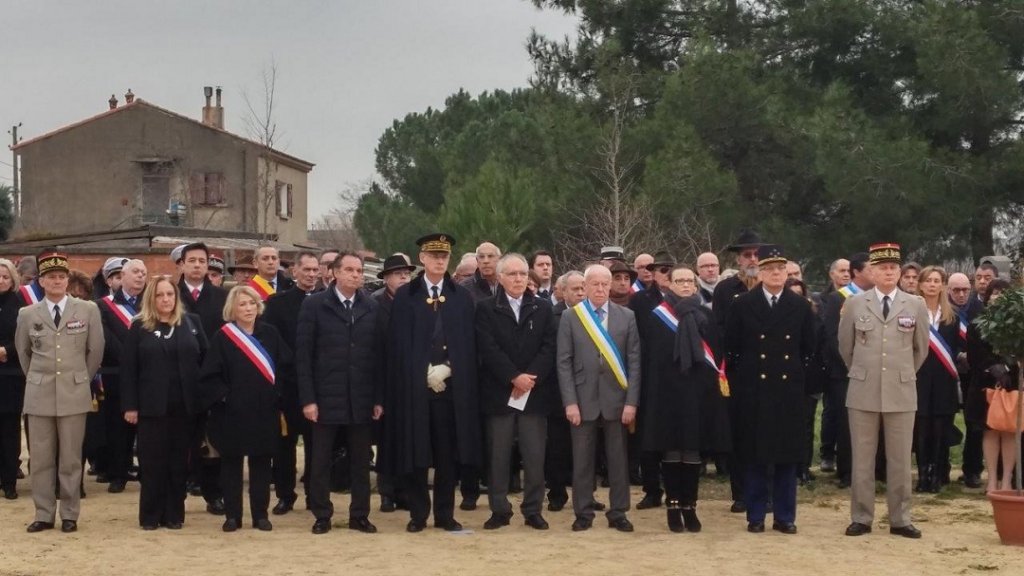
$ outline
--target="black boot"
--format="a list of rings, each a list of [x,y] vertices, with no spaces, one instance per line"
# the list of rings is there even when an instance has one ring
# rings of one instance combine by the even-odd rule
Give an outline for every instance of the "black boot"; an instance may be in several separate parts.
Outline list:
[[[696,507],[700,474],[700,464],[682,464],[681,483],[681,515],[685,525],[686,530],[690,532],[699,532],[702,526],[696,514]]]
[[[665,492],[667,522],[670,530],[677,533],[685,531],[683,520],[680,512],[681,508],[680,500],[682,493],[682,471],[683,465],[678,462],[662,462],[661,470]]]
[[[681,507],[679,501],[670,499],[666,500],[666,507],[667,521],[670,531],[677,533],[681,533],[685,531],[683,516],[681,514]]]
[[[932,474],[930,465],[919,466],[918,477],[918,482],[914,490],[916,493],[926,493],[931,491],[931,478]]]

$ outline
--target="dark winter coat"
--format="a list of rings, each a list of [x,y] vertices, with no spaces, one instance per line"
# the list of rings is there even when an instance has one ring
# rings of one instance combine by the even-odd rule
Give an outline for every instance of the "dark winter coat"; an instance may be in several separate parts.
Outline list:
[[[712,309],[720,330],[724,332],[727,316],[736,298],[747,292],[746,285],[740,276],[742,272],[719,282],[715,289],[712,299]]]
[[[959,378],[946,370],[934,350],[930,349],[924,363],[918,371],[916,380],[918,405],[917,414],[921,416],[947,416],[956,414],[960,409],[959,386]],[[955,316],[951,323],[939,325],[938,332],[949,346],[954,364],[957,356],[963,347],[959,334],[959,323]]]
[[[20,364],[15,344],[15,334],[19,310],[24,304],[16,289],[0,295],[0,346],[6,350],[7,356],[7,361],[0,364],[0,413],[11,414],[20,414],[23,408],[25,388],[25,377]]]
[[[298,352],[296,341],[298,321],[301,308],[307,297],[307,293],[297,288],[293,288],[270,296],[266,302],[262,320],[274,326],[290,349],[295,352],[296,361],[278,371],[277,378],[283,406],[287,409],[294,411],[299,409],[298,379],[296,371]]]
[[[980,332],[975,324],[971,323],[968,328],[968,334],[966,350],[970,367],[970,381],[965,399],[965,420],[978,425],[983,426],[987,429],[987,416],[989,404],[985,390],[997,388],[997,380],[991,372],[994,366],[1001,365],[1008,367],[1009,383],[1009,389],[1020,389],[1020,377],[1018,365],[1010,359],[1001,356],[995,353],[991,345],[981,337]]]
[[[180,386],[183,403],[187,414],[194,415],[199,412],[199,377],[203,358],[209,346],[198,315],[186,314],[182,319],[182,323],[175,328],[171,338],[165,339],[143,328],[140,320],[134,320],[122,346],[120,369],[121,407],[122,412],[137,411],[144,417],[161,417],[167,415],[169,390],[171,386]],[[172,365],[167,346],[175,346],[177,362]]]
[[[180,299],[187,312],[193,313],[199,316],[208,341],[212,342],[215,335],[225,323],[223,319],[223,310],[227,297],[227,291],[212,284],[208,279],[204,279],[198,301],[194,300],[187,285],[182,276],[178,283]]]
[[[101,372],[105,397],[116,398],[120,396],[120,368],[123,344],[128,335],[130,324],[126,325],[119,315],[115,314],[109,302],[102,298],[94,301],[99,309],[104,332],[104,351]],[[113,302],[128,307],[128,300],[123,290],[119,289],[113,295]],[[136,298],[134,309],[136,313],[141,310],[142,300],[141,292]]]
[[[483,279],[479,271],[476,271],[473,276],[464,280],[460,285],[467,290],[472,297],[474,301],[478,301],[493,297],[496,290],[497,286],[492,290],[490,283]]]

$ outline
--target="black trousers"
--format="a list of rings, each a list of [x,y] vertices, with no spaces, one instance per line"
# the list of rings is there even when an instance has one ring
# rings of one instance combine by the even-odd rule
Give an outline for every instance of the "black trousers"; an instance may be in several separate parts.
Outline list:
[[[548,490],[548,502],[559,502],[563,504],[568,501],[568,495],[567,488],[572,484],[572,453],[570,425],[564,414],[560,409],[556,409],[548,418],[547,441],[545,456],[545,477]]]
[[[928,466],[935,467],[935,473],[942,473],[940,458],[945,451],[948,464],[948,450],[945,445],[948,438],[948,430],[953,424],[954,415],[940,415],[926,416],[918,414],[915,420],[915,448],[919,471]]]
[[[309,476],[312,469],[312,438],[310,422],[304,417],[299,408],[297,416],[293,411],[286,413],[287,435],[280,436],[279,449],[273,460],[273,477],[276,496],[280,500],[294,503],[297,498],[296,488],[297,484],[297,460],[296,451],[299,437],[303,437],[303,447],[304,467],[303,486],[307,499],[310,493]]]
[[[984,426],[967,420],[965,420],[966,429],[964,440],[962,467],[962,471],[964,475],[981,475],[984,469],[982,444],[984,431]]]
[[[193,425],[192,419],[184,414],[159,417],[138,417],[138,451],[141,487],[139,515],[139,524],[183,523],[185,518],[185,500],[189,449]]]
[[[349,511],[350,519],[368,517],[370,509],[370,484],[369,475],[372,432],[370,423],[347,426],[312,423],[313,445],[311,470],[307,475],[309,479],[309,489],[308,496],[310,509],[316,519],[330,519],[333,515],[334,509],[330,497],[330,484],[334,442],[339,433],[343,433],[347,441],[347,447],[350,458],[351,496]]]
[[[249,472],[249,493],[250,511],[253,521],[268,518],[268,513],[271,475],[271,455],[266,455],[248,456]],[[226,517],[235,519],[241,522],[242,515],[243,467],[244,456],[222,456],[220,464],[221,484],[226,512]]]
[[[849,420],[849,412],[845,407],[845,401],[849,385],[849,380],[835,380],[829,383],[837,395],[835,401],[840,402],[840,406],[837,410],[836,449],[835,457],[836,463],[836,473],[839,478],[851,479],[852,475],[852,447]]]
[[[221,457],[209,458],[204,454],[203,444],[206,438],[207,417],[204,413],[195,419],[189,457],[189,477],[191,481],[199,484],[204,500],[210,503],[223,497],[221,486]]]
[[[840,428],[839,419],[840,413],[845,412],[845,394],[840,388],[840,380],[829,379],[825,384],[822,396],[822,416],[820,426],[820,442],[819,455],[822,460],[835,460],[837,456],[838,432]]]
[[[100,405],[100,410],[103,420],[106,441],[103,453],[103,459],[106,474],[111,481],[127,481],[133,457],[133,451],[135,440],[135,427],[125,421],[121,408],[121,402],[119,394],[106,397]]]
[[[21,443],[21,415],[17,413],[0,413],[0,488],[7,489],[14,489],[17,481],[17,475],[20,465]]]
[[[460,471],[457,459],[458,450],[455,426],[454,405],[450,399],[435,399],[429,401],[429,420],[434,473],[433,492],[433,511],[435,524],[453,519],[454,515],[455,489]],[[428,468],[419,468],[401,482],[408,500],[411,520],[424,524],[431,511],[431,497],[428,480]]]

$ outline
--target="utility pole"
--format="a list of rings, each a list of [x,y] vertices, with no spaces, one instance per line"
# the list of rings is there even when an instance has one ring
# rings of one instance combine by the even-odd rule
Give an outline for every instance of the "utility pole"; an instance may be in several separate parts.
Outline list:
[[[13,185],[13,196],[12,200],[13,206],[13,211],[16,218],[20,218],[20,187],[19,185],[20,171],[18,167],[18,154],[14,149],[17,145],[19,141],[17,133],[22,124],[20,122],[16,125],[8,132],[12,135],[12,167],[13,175],[12,179]]]

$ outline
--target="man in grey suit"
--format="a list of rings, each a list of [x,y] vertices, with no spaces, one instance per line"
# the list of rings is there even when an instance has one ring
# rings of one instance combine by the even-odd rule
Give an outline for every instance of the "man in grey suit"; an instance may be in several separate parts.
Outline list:
[[[848,368],[849,386],[846,399],[852,443],[851,522],[846,531],[847,536],[859,536],[871,532],[874,513],[875,489],[875,461],[880,427],[884,432],[884,442],[887,464],[887,501],[891,534],[918,539],[922,533],[912,525],[910,514],[911,486],[911,453],[917,400],[916,373],[927,357],[929,344],[929,316],[922,299],[899,290],[896,285],[900,277],[900,246],[889,243],[871,246],[869,255],[875,287],[848,298],[843,306],[838,331],[838,351]]]
[[[590,529],[594,518],[595,456],[598,426],[603,430],[605,443],[611,502],[607,515],[609,526],[624,532],[633,532],[633,526],[625,516],[630,504],[626,444],[628,429],[634,422],[640,395],[640,343],[635,317],[632,311],[610,302],[611,272],[602,265],[591,265],[584,274],[586,299],[562,314],[557,341],[557,369],[561,395],[567,418],[572,426],[573,476],[573,506],[576,518],[572,526],[573,532]]]
[[[92,410],[91,381],[100,366],[104,350],[104,336],[99,310],[95,303],[67,296],[68,270],[67,256],[55,251],[44,251],[38,258],[40,283],[45,293],[43,300],[19,310],[15,343],[27,381],[24,408],[28,423],[32,494],[36,510],[35,519],[26,529],[30,534],[53,528],[56,514],[55,479],[54,467],[59,455],[60,512],[63,532],[77,531],[82,467],[82,449],[87,413]]]

